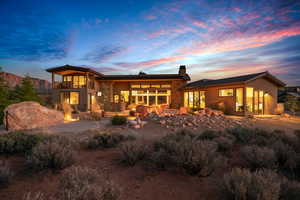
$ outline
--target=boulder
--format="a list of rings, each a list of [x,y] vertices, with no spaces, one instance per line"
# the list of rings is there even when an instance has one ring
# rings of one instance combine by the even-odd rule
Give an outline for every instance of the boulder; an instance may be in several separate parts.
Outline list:
[[[187,114],[188,112],[188,108],[184,107],[180,107],[179,112],[179,114],[183,115],[181,114]]]
[[[138,105],[136,108],[136,112],[140,114],[142,117],[146,116],[149,112],[148,113],[148,108],[147,107],[142,105]]]
[[[13,104],[7,107],[4,111],[4,125],[9,131],[20,130],[39,128],[51,126],[60,124],[64,123],[64,116],[62,112],[45,107],[40,105],[39,103],[30,101],[25,101],[27,102],[22,102],[17,104]]]

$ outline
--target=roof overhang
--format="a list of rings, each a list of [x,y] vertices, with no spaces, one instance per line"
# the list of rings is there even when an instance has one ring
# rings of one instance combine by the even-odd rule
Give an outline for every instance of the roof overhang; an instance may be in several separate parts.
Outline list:
[[[63,65],[65,66],[62,66],[46,69],[47,72],[53,73],[61,75],[72,74],[77,73],[81,74],[80,73],[84,74],[86,73],[90,73],[94,74],[98,76],[103,76],[103,74],[89,68],[76,66],[67,65]]]
[[[265,78],[267,79],[278,86],[279,87],[283,87],[287,85],[282,81],[277,78],[268,72],[266,72],[253,78],[249,80],[245,81],[245,83],[248,83],[255,80],[259,78]]]

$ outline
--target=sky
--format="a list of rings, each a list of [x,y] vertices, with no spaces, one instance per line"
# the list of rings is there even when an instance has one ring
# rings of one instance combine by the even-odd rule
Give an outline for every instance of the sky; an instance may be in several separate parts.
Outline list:
[[[24,75],[28,75],[50,80],[50,75],[44,69],[68,64],[78,66],[87,66],[105,74],[136,74],[141,71],[148,73],[177,73],[180,65],[187,65],[187,71],[193,80],[198,80],[204,78],[214,79],[259,72],[268,71],[290,85],[300,85],[300,0],[108,0],[0,0],[0,65],[4,71]]]

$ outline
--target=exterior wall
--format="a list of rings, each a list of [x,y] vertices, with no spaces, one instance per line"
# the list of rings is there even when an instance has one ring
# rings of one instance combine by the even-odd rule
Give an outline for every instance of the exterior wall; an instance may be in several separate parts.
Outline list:
[[[171,85],[170,91],[171,89],[170,107],[173,108],[179,108],[184,105],[183,104],[183,92],[182,88],[186,83],[186,81],[182,80],[159,81],[153,80],[136,80],[132,81],[97,81],[100,87],[100,91],[102,92],[102,96],[98,99],[100,102],[105,111],[116,111],[118,108],[118,104],[117,106],[114,102],[114,95],[120,95],[121,90],[126,90],[130,91],[131,89],[130,85],[135,83],[140,84],[167,84]],[[131,96],[128,97],[131,99]]]
[[[277,106],[278,87],[279,86],[277,86],[268,80],[264,78],[261,78],[254,80],[246,84],[246,87],[253,87],[254,89],[261,90],[268,93],[268,94],[264,99],[264,103],[265,105],[264,110],[264,114],[275,114],[275,110]]]
[[[60,96],[61,92],[79,92],[79,104],[77,105],[77,109],[82,112],[87,111],[87,89],[83,88],[79,89],[54,89],[52,93],[52,97],[54,104],[61,104],[61,101]]]
[[[244,84],[227,84],[229,85],[218,86],[206,87],[202,87],[194,88],[190,90],[184,90],[187,91],[205,91],[205,106],[209,108],[215,108],[218,103],[224,102],[225,107],[225,111],[229,114],[242,115],[245,113],[241,112],[235,112],[236,95],[235,90],[237,88],[244,88]],[[234,89],[234,93],[233,96],[227,96],[225,97],[219,96],[219,90],[221,89]],[[245,104],[245,88],[244,90],[244,106]]]
[[[171,108],[175,108],[178,109],[183,106],[183,102],[184,92],[182,88],[183,88],[186,83],[186,81],[172,81],[171,96]]]

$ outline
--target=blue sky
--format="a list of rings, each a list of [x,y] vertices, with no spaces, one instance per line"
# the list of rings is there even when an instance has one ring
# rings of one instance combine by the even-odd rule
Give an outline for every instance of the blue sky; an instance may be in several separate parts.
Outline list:
[[[46,68],[68,64],[82,66],[88,66],[106,74],[135,74],[141,71],[148,73],[177,73],[179,65],[183,64],[187,65],[187,69],[193,80],[204,78],[219,78],[268,70],[290,85],[300,85],[300,2],[295,0],[249,0],[245,1],[215,0],[122,0],[116,1],[84,0],[22,0],[1,0],[0,5],[0,65],[6,71],[21,75],[28,74],[32,76],[49,79],[50,75],[45,72]]]

